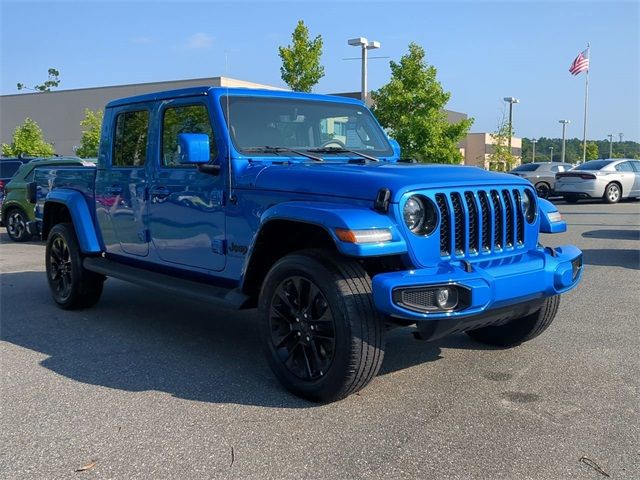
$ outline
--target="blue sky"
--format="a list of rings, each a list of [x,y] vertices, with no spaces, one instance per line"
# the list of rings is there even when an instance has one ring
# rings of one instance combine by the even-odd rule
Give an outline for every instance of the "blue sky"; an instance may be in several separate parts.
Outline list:
[[[323,63],[327,74],[314,90],[321,93],[359,90],[359,62],[342,59],[359,55],[358,49],[347,46],[346,39],[361,35],[382,42],[382,48],[372,53],[398,60],[412,40],[426,48],[428,62],[438,67],[438,78],[452,95],[448,107],[476,118],[472,131],[494,131],[503,110],[502,96],[516,96],[522,101],[514,108],[514,127],[518,136],[561,136],[560,118],[571,120],[567,136],[582,138],[584,75],[572,77],[567,70],[574,57],[591,41],[589,138],[605,139],[608,133],[624,132],[624,139],[640,140],[640,72],[639,2],[558,2],[548,1],[526,2],[401,2],[313,1],[281,2],[189,2],[165,1],[113,2],[99,1],[67,2],[51,1],[45,2],[1,0],[1,29],[0,94],[17,93],[16,82],[33,85],[44,81],[48,67],[59,68],[64,89],[224,75],[266,84],[281,85],[277,47],[288,43],[298,18],[305,21],[313,35],[321,34],[324,40]],[[369,61],[370,88],[378,88],[389,80],[389,58]]]

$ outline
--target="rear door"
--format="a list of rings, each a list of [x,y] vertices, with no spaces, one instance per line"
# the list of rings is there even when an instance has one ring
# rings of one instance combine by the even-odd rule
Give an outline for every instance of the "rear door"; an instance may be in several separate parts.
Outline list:
[[[640,196],[640,161],[631,161],[632,168],[634,169],[635,175],[634,183],[632,192],[632,196]]]
[[[615,165],[615,169],[622,185],[622,196],[625,198],[631,195],[634,189],[634,185],[636,178],[636,174],[631,161],[625,161]]]
[[[222,172],[216,176],[200,172],[196,165],[181,165],[178,160],[178,135],[182,133],[203,133],[209,135],[210,155],[210,164],[219,162],[211,119],[204,96],[167,100],[161,104],[158,113],[160,128],[160,147],[155,161],[156,168],[149,187],[150,200],[149,207],[149,228],[153,247],[161,260],[178,266],[195,267],[208,270],[221,271],[225,265],[225,215],[223,207],[225,176]]]
[[[106,162],[97,172],[96,185],[96,208],[107,251],[114,253],[121,253],[138,256],[147,256],[149,251],[149,241],[146,223],[147,207],[147,191],[148,175],[146,169],[148,162],[150,108],[143,104],[135,104],[117,108],[114,112],[114,119],[110,129],[111,138],[110,153]]]

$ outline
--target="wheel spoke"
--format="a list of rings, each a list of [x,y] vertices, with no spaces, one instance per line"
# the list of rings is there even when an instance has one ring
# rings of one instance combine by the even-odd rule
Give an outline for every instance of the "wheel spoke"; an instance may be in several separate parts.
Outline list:
[[[285,344],[290,343],[290,340],[295,339],[295,334],[293,330],[284,334],[280,340],[275,345],[276,349],[279,349],[283,347],[287,348]]]
[[[309,379],[313,379],[313,371],[312,371],[310,362],[309,357],[307,352],[307,348],[303,345],[302,344],[302,349],[305,366]]]

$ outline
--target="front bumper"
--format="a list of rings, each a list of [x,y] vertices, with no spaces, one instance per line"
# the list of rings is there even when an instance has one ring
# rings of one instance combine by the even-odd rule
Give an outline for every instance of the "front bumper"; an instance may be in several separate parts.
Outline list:
[[[437,267],[379,274],[373,277],[372,284],[374,301],[378,310],[393,317],[414,321],[422,321],[463,318],[484,314],[492,310],[542,299],[568,291],[578,284],[582,275],[582,252],[574,246],[568,245],[554,248],[540,248],[507,258],[496,259],[467,264],[460,262],[442,263]],[[401,304],[394,292],[409,287],[426,287],[448,285],[460,288],[469,292],[464,308],[452,311],[419,311]]]

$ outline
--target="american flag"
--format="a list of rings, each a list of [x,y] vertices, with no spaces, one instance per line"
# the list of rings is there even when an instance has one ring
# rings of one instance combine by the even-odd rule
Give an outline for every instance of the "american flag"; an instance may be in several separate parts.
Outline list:
[[[574,60],[569,68],[569,72],[573,75],[577,75],[582,72],[589,70],[589,51],[588,47],[587,49],[578,54],[578,55]]]

